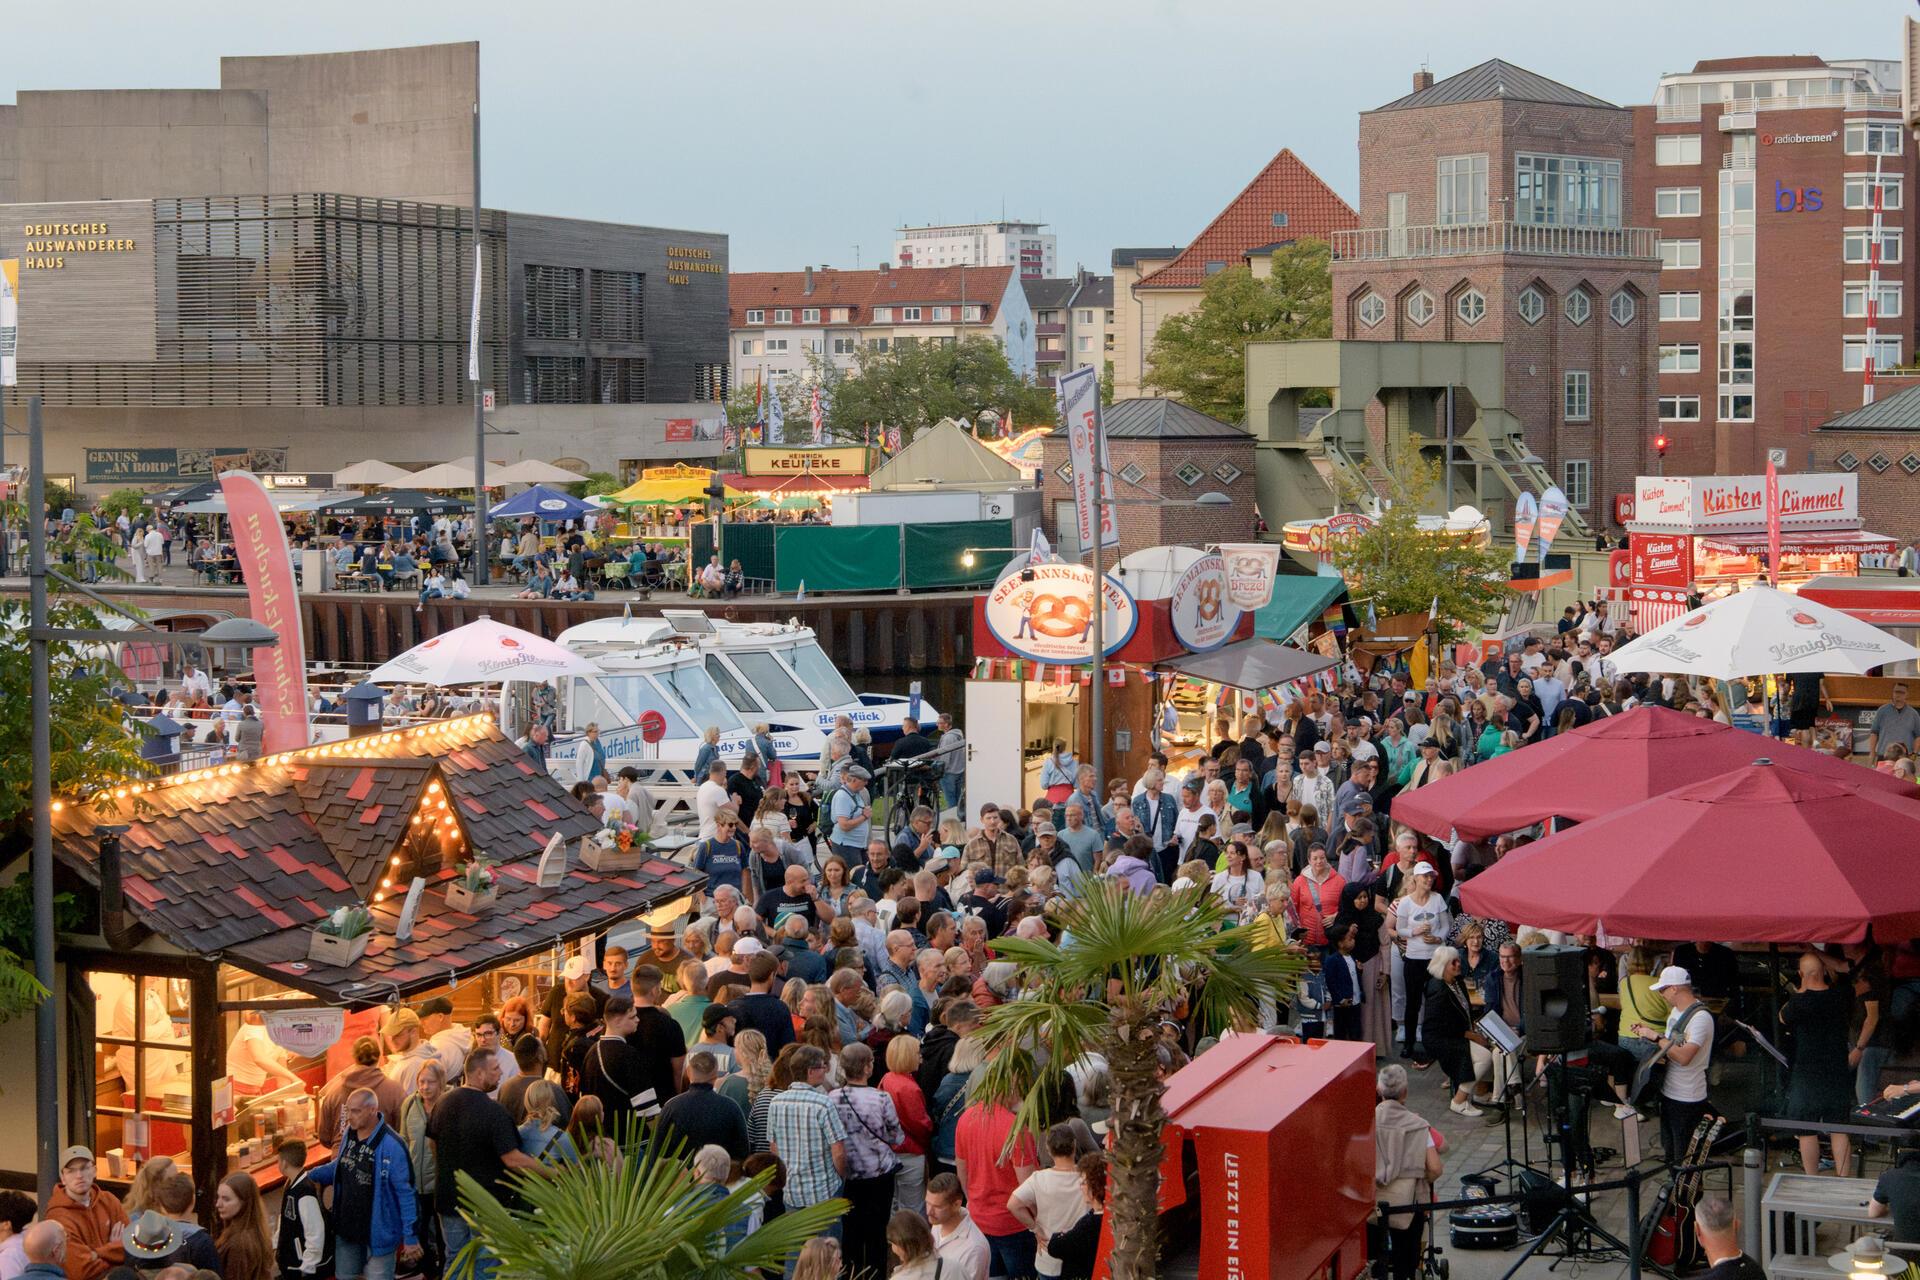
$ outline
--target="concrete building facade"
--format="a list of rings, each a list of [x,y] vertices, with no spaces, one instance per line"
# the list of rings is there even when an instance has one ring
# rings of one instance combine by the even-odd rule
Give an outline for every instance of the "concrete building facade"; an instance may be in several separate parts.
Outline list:
[[[1817,451],[1813,433],[1823,421],[1862,405],[1867,344],[1868,254],[1876,180],[1881,194],[1881,252],[1874,364],[1886,370],[1915,358],[1915,149],[1902,120],[1898,64],[1801,56],[1716,59],[1662,78],[1652,104],[1634,108],[1636,142],[1633,187],[1661,234],[1658,418],[1671,443],[1667,467],[1682,474],[1754,474],[1764,469],[1768,447],[1785,447],[1792,470],[1806,469]]]
[[[1496,59],[1437,83],[1427,71],[1415,75],[1413,92],[1360,117],[1360,229],[1333,234],[1333,337],[1362,342],[1500,342],[1505,354],[1504,410],[1522,423],[1527,446],[1548,475],[1565,489],[1578,519],[1589,526],[1617,523],[1616,496],[1630,494],[1633,479],[1651,464],[1659,279],[1658,235],[1631,181],[1636,154],[1633,112]],[[1376,404],[1368,421],[1376,447],[1386,438],[1386,410]],[[1456,423],[1471,420],[1474,409],[1456,396]]]
[[[1115,351],[1115,314],[1112,276],[1095,276],[1082,268],[1068,278],[1026,281],[1025,290],[1034,313],[1037,377],[1042,386],[1052,387],[1060,375],[1088,365],[1103,370]]]
[[[472,385],[466,375],[477,232],[470,207],[478,47],[470,44],[322,55],[223,60],[220,90],[28,92],[0,112],[0,258],[20,258],[20,383],[9,409],[35,393],[45,400],[49,473],[90,490],[198,478],[216,454],[247,454],[258,468],[322,474],[366,457],[423,465],[473,453]],[[690,424],[719,412],[726,390],[726,236],[482,210],[480,223],[482,387],[494,395],[492,459],[534,458],[613,472],[719,450]]]
[[[902,268],[930,268],[972,266],[1014,266],[1022,279],[1039,279],[1053,276],[1057,268],[1057,235],[1044,230],[1046,223],[1002,220],[994,222],[897,227],[891,265]]]

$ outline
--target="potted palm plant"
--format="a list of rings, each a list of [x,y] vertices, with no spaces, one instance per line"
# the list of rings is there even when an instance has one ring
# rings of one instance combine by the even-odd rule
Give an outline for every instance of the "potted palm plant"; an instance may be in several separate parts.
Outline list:
[[[497,895],[497,880],[491,861],[477,856],[456,869],[455,878],[446,885],[445,896],[449,907],[472,914],[486,910],[495,902]]]
[[[308,959],[312,962],[337,967],[347,967],[358,961],[366,951],[373,935],[373,917],[365,905],[342,906],[314,925],[310,931]]]

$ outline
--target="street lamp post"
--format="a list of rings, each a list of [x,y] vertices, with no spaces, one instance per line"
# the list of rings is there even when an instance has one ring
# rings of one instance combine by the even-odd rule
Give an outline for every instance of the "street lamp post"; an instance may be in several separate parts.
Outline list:
[[[136,638],[178,649],[224,644],[251,649],[278,644],[278,634],[252,619],[228,619],[199,634],[166,632],[144,625],[128,630],[53,628],[48,619],[47,579],[53,577],[114,612],[139,622],[138,616],[47,567],[42,400],[36,394],[28,399],[28,521],[29,641],[31,698],[31,798],[33,814],[31,857],[34,974],[48,994],[36,1006],[35,1104],[36,1166],[40,1199],[45,1204],[58,1178],[60,1135],[57,1099],[58,1067],[53,870],[49,644],[53,640],[110,643]]]

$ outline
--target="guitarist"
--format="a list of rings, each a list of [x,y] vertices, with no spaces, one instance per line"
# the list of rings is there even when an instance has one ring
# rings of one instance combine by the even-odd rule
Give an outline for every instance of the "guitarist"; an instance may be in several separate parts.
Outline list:
[[[1630,1029],[1637,1035],[1654,1041],[1658,1057],[1666,1066],[1661,1082],[1661,1126],[1664,1152],[1669,1166],[1680,1163],[1688,1141],[1698,1121],[1709,1112],[1707,1072],[1710,1065],[1715,1031],[1712,1013],[1696,997],[1688,971],[1677,966],[1666,966],[1651,989],[1662,994],[1671,1007],[1663,1034],[1639,1022]]]

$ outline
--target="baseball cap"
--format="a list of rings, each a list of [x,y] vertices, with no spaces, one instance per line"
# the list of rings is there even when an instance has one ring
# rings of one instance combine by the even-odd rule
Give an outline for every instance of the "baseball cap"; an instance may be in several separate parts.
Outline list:
[[[1657,981],[1652,984],[1651,990],[1658,991],[1680,986],[1692,987],[1692,980],[1688,970],[1678,966],[1667,966],[1661,972]]]
[[[1037,838],[1044,835],[1056,835],[1057,831],[1052,821],[1037,821],[1032,824],[1032,833]]]
[[[569,958],[563,966],[562,973],[563,979],[570,981],[577,981],[586,976],[589,971],[588,963],[583,955],[576,955]]]
[[[727,1018],[734,1016],[732,1011],[726,1004],[710,1004],[702,1013],[702,1025],[704,1030],[713,1030]]]
[[[1403,701],[1407,703],[1418,703],[1421,699],[1421,695],[1415,691],[1410,689],[1403,695]]]
[[[1417,746],[1421,749],[1431,748],[1437,750],[1441,747],[1441,743],[1435,738],[1430,735],[1423,735],[1418,741]]]
[[[1437,876],[1437,872],[1433,864],[1423,859],[1416,863],[1411,874],[1417,875]]]
[[[1249,835],[1253,833],[1253,828],[1250,824],[1244,823],[1233,824],[1228,835],[1232,836]]]
[[[765,950],[764,945],[758,938],[748,936],[737,939],[734,945],[733,952],[734,957],[750,956],[758,954]]]
[[[421,1018],[437,1015],[450,1015],[453,1011],[453,1006],[450,1000],[443,996],[437,996],[428,999],[419,1006],[417,1012]]]
[[[1312,750],[1315,755],[1331,755],[1332,745],[1330,741],[1323,739],[1316,742]]]
[[[76,1161],[83,1160],[91,1162],[95,1158],[89,1147],[75,1144],[64,1149],[61,1156],[60,1164],[63,1169],[68,1165]]]
[[[1197,793],[1200,789],[1200,784],[1197,778],[1189,778],[1182,782],[1181,787],[1182,791],[1192,791]]]
[[[862,781],[869,781],[873,775],[862,766],[854,765],[845,770],[845,776]]]
[[[1353,745],[1351,752],[1351,758],[1355,762],[1378,760],[1378,749],[1370,742],[1363,741]]]
[[[989,868],[984,868],[980,871],[975,873],[973,877],[974,884],[999,883],[1001,879]]]
[[[418,1030],[420,1026],[420,1018],[412,1009],[402,1008],[394,1011],[383,1025],[383,1032],[390,1037],[410,1029]]]

